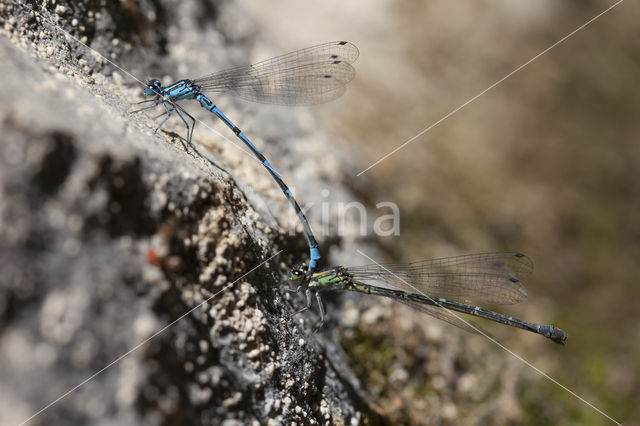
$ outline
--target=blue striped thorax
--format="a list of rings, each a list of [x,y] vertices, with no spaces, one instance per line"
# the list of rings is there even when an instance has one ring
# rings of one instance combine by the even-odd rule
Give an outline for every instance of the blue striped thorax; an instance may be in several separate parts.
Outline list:
[[[145,96],[160,96],[165,100],[176,101],[186,99],[193,99],[200,92],[200,86],[194,83],[194,81],[190,79],[181,80],[165,88],[162,87],[161,82],[157,79],[151,79],[144,91]]]
[[[200,89],[198,85],[195,84],[193,80],[189,79],[185,79],[177,82],[165,88],[164,92],[164,96],[174,101],[178,100],[187,99],[193,99],[197,93],[198,94]]]

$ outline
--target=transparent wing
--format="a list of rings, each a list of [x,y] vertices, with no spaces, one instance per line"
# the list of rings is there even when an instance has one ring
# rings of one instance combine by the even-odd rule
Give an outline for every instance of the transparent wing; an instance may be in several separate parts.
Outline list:
[[[255,102],[286,105],[308,105],[322,103],[337,98],[345,92],[347,83],[355,77],[355,70],[350,64],[357,59],[359,52],[355,45],[345,41],[335,41],[303,49],[250,65],[233,68],[205,76],[194,80],[200,87],[202,92],[211,92],[226,93],[242,99]]]
[[[527,295],[526,289],[520,280],[530,275],[533,270],[533,263],[530,258],[520,253],[484,253],[429,260],[405,264],[368,265],[359,267],[347,268],[348,273],[353,276],[354,280],[377,286],[395,289],[467,303],[473,300],[481,300],[495,304],[509,304],[518,303],[526,299]]]
[[[435,318],[453,325],[468,332],[475,334],[491,336],[492,338],[492,335],[482,328],[475,322],[466,317],[461,314],[453,313],[441,307],[428,305],[404,300],[398,300],[402,303],[406,304],[412,308],[425,313]]]

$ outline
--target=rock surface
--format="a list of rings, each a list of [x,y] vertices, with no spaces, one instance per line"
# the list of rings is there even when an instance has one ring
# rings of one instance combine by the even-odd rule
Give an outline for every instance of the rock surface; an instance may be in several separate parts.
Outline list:
[[[48,23],[51,18],[82,40],[94,25],[93,39],[84,41],[99,51],[106,46],[111,52],[127,50],[114,41],[132,29],[133,14],[129,23],[121,21],[123,10],[90,10],[91,2],[76,7],[59,1],[53,10],[27,11],[30,6],[7,3],[2,10],[5,37],[0,38],[3,142],[0,146],[1,284],[2,342],[0,353],[2,424],[18,424],[81,383],[85,384],[32,419],[31,424],[202,424],[287,423],[356,422],[371,411],[342,371],[348,370],[343,353],[331,361],[322,346],[307,338],[307,326],[289,317],[292,308],[281,297],[282,276],[277,260],[290,262],[306,251],[301,233],[290,237],[264,223],[232,176],[202,155],[183,153],[177,134],[152,134],[153,124],[147,116],[127,114],[132,100],[142,92],[138,85],[127,89],[97,71],[110,65]],[[254,179],[268,180],[265,173],[253,163]],[[280,198],[276,187],[269,195]],[[86,383],[86,379],[112,365]]]

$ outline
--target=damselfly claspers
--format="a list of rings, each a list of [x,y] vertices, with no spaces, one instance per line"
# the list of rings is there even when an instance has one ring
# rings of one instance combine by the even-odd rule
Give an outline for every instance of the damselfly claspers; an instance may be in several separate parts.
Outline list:
[[[140,103],[154,102],[148,106],[133,112],[137,112],[156,107],[162,103],[166,116],[156,129],[157,130],[175,113],[187,127],[187,150],[190,145],[196,120],[176,102],[191,99],[197,100],[202,107],[210,111],[225,123],[246,145],[266,168],[284,193],[302,225],[310,250],[309,275],[316,269],[321,258],[316,239],[306,218],[291,192],[280,176],[255,146],[233,122],[223,114],[205,93],[224,93],[246,100],[257,102],[284,105],[308,105],[322,103],[337,98],[345,92],[347,83],[355,77],[355,71],[351,65],[358,57],[359,52],[355,45],[346,41],[335,41],[303,49],[250,65],[232,68],[194,79],[185,79],[164,87],[157,78],[149,81],[143,95],[155,97]]]
[[[519,253],[484,253],[429,260],[405,264],[377,264],[355,267],[334,266],[320,270],[308,277],[304,272],[304,265],[294,268],[289,278],[299,283],[296,293],[306,286],[306,306],[297,312],[303,312],[311,307],[312,293],[316,294],[322,324],[326,317],[319,292],[326,290],[347,290],[392,298],[439,319],[474,333],[484,333],[470,322],[450,311],[460,312],[536,333],[563,345],[568,336],[563,330],[550,325],[535,324],[469,304],[472,299],[495,304],[511,304],[523,301],[527,296],[526,289],[520,280],[533,272],[533,263],[526,255]]]

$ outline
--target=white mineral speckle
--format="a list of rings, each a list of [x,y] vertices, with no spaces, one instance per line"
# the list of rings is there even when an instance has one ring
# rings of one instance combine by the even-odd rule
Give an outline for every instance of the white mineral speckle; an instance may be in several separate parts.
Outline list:
[[[453,419],[457,418],[458,414],[458,411],[455,405],[456,404],[450,403],[452,402],[448,402],[443,404],[440,408],[440,413],[442,414],[443,418],[452,420]]]

